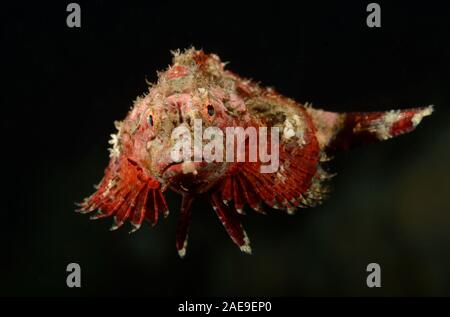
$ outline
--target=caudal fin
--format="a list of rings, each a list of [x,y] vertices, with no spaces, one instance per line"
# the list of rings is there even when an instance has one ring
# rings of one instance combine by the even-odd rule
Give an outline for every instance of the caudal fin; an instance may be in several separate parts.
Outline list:
[[[358,146],[388,139],[414,130],[425,116],[429,116],[433,111],[433,105],[430,106],[380,112],[362,112],[336,113],[310,108],[308,110],[312,117],[317,129],[317,135],[319,143],[322,148],[337,150],[343,150]]]

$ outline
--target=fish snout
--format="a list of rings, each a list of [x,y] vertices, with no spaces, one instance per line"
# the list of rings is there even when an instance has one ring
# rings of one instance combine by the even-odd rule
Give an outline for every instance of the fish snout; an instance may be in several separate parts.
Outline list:
[[[197,119],[201,119],[200,113],[193,103],[191,95],[187,93],[182,93],[184,94],[179,94],[168,97],[168,100],[170,104],[170,109],[176,117],[176,120],[179,125],[185,124],[188,128],[193,129],[195,120]]]

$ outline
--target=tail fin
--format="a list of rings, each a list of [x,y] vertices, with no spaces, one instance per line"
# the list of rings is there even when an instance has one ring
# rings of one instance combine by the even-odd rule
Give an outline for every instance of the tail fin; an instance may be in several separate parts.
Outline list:
[[[424,117],[430,115],[433,111],[433,105],[426,107],[422,107],[399,110],[394,110],[382,112],[361,112],[337,113],[308,108],[310,114],[317,129],[317,135],[321,148],[335,150],[345,150],[354,147],[388,139],[414,130]]]

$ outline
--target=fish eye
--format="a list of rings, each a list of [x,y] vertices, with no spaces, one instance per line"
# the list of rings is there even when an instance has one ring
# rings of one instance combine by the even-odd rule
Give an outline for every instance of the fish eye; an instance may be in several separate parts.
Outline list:
[[[208,113],[211,117],[212,116],[215,114],[215,110],[213,106],[212,105],[208,105],[207,108]]]
[[[153,116],[151,115],[149,115],[148,120],[148,121],[150,125],[151,126],[155,125],[154,124]]]

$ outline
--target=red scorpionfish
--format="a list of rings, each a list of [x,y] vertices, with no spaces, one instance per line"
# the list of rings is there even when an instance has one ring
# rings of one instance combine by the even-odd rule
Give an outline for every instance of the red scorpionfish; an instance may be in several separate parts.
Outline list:
[[[245,205],[262,214],[264,205],[292,214],[298,207],[308,207],[317,205],[325,198],[327,191],[326,181],[330,176],[323,167],[328,152],[387,139],[412,131],[424,117],[432,114],[432,106],[380,112],[364,112],[338,113],[315,109],[307,104],[303,105],[279,94],[271,88],[265,88],[226,69],[217,55],[205,53],[192,48],[182,53],[175,51],[172,64],[166,71],[158,73],[158,83],[150,86],[148,94],[138,97],[125,119],[115,123],[118,132],[112,135],[109,164],[96,192],[81,203],[78,211],[85,213],[97,211],[91,218],[115,217],[111,231],[121,227],[127,219],[133,227],[132,231],[139,229],[144,220],[152,225],[156,224],[160,215],[168,216],[168,207],[163,193],[169,188],[183,197],[176,232],[176,247],[181,258],[185,255],[193,201],[199,197],[207,198],[232,240],[246,253],[251,253],[250,242],[239,220]],[[244,160],[198,160],[189,155],[174,160],[172,153],[177,140],[172,136],[177,127],[184,127],[183,145],[190,145],[190,137],[197,132],[194,124],[201,122],[200,129],[217,128],[223,131],[230,127],[253,128],[267,127],[271,133],[251,139],[251,133],[244,134],[244,138],[229,147],[238,154],[244,154]],[[271,145],[277,141],[277,148],[271,148],[271,154],[277,154],[277,170],[270,172],[262,172],[262,168],[267,165],[267,157],[254,155],[259,149],[257,140],[265,140]],[[211,140],[200,132],[200,142],[194,138],[194,145],[208,147],[214,155],[222,156],[218,148],[211,149]],[[273,138],[273,131],[279,131],[277,140]]]

